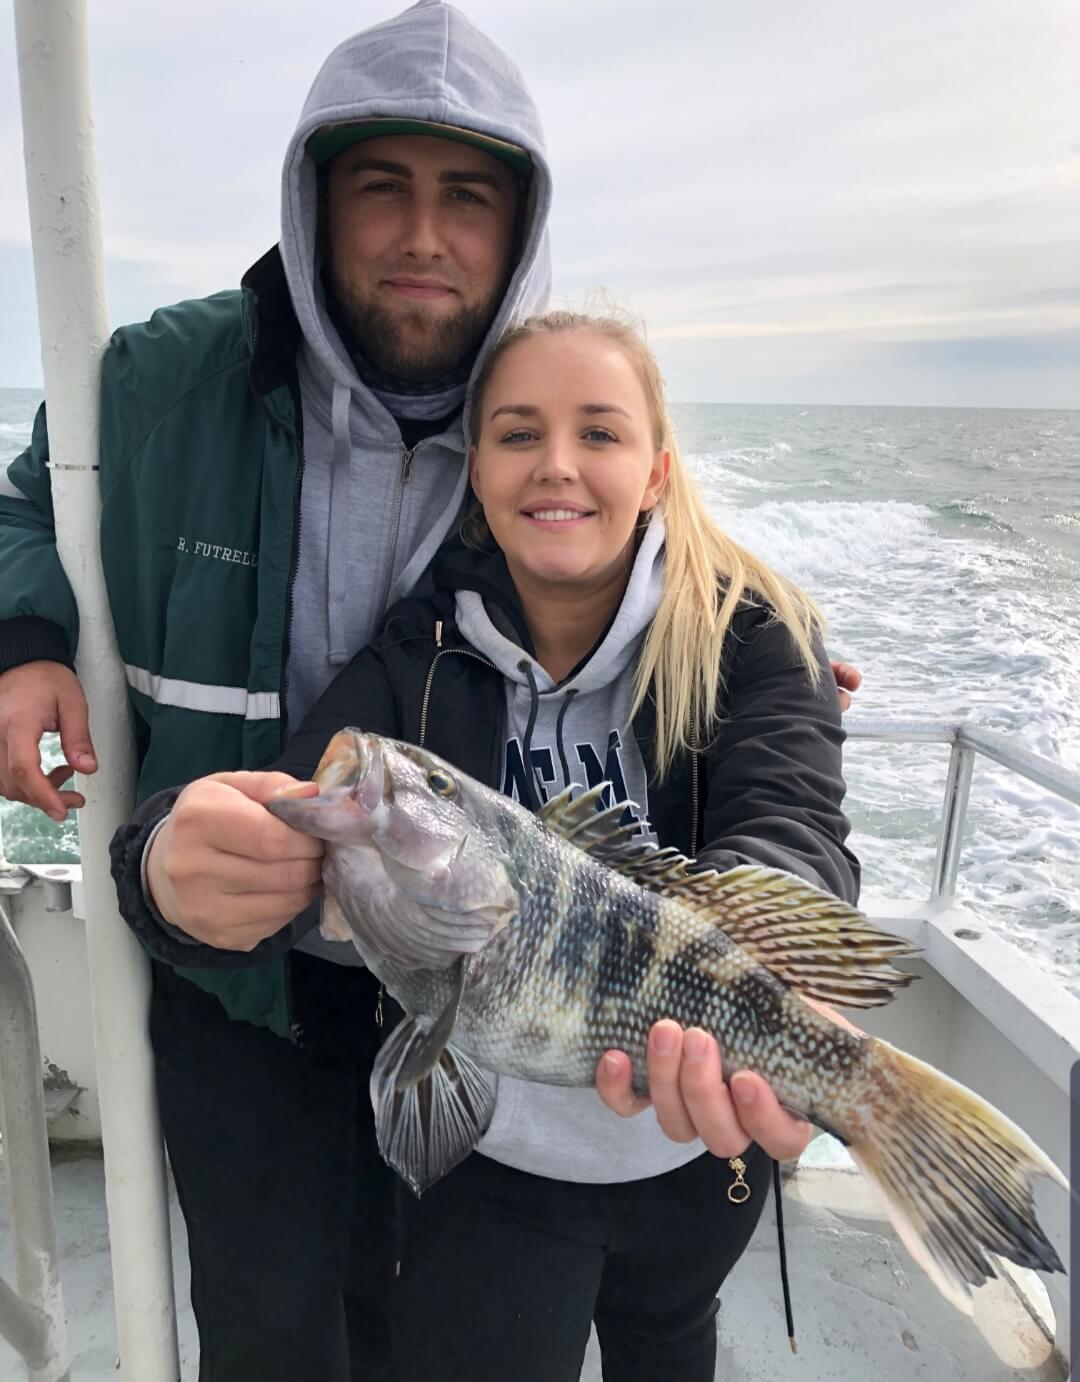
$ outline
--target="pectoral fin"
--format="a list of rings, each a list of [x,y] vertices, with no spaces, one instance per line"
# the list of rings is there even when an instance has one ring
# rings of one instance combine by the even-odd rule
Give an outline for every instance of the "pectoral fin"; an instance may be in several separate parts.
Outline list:
[[[453,995],[433,1025],[411,1017],[400,1022],[375,1060],[370,1086],[378,1144],[383,1158],[419,1195],[465,1157],[485,1132],[494,1111],[494,1090],[490,1079],[468,1056],[448,1045],[465,981],[467,962],[460,960]]]

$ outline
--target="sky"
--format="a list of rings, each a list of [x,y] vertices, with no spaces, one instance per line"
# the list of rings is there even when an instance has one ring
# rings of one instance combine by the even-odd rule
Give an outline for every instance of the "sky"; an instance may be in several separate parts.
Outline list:
[[[1069,0],[667,0],[463,0],[460,8],[519,62],[544,117],[556,189],[552,234],[556,304],[580,306],[599,290],[642,316],[676,401],[1080,408],[1080,6]],[[327,52],[350,33],[395,13],[394,3],[343,4],[338,0],[192,0],[169,6],[92,0],[91,67],[111,323],[139,320],[164,303],[229,287],[277,237],[281,160],[308,87]],[[5,6],[0,33],[0,386],[37,387],[41,381],[11,11]]]

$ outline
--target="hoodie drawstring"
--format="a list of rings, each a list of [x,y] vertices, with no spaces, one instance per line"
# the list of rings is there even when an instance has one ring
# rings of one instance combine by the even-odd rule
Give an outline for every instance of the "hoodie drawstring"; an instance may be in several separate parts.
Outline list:
[[[518,670],[524,673],[528,682],[530,693],[530,709],[523,741],[523,766],[525,770],[524,779],[530,799],[526,804],[533,813],[539,812],[542,803],[541,794],[536,784],[535,771],[531,756],[531,745],[539,708],[539,694],[535,674],[531,663],[523,658],[518,664]]]
[[[571,784],[568,763],[562,735],[564,718],[571,702],[578,693],[578,688],[572,688],[567,691],[557,718],[555,731],[557,752],[563,776],[563,788],[568,789]]]
[[[349,550],[350,494],[352,477],[350,422],[351,391],[343,384],[335,379],[332,396],[332,452],[333,462],[327,536],[327,604],[329,660],[332,665],[344,664],[349,658],[345,629],[345,613],[347,593],[347,561]]]
[[[773,1159],[773,1181],[781,1279],[786,1322],[790,1347],[793,1354],[797,1352],[787,1265],[786,1245],[783,1218],[780,1163]]]

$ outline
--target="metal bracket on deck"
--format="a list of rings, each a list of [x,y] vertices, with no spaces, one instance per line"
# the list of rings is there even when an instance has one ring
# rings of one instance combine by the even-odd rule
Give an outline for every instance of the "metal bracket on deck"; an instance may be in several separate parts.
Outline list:
[[[11,1343],[27,1364],[30,1382],[68,1382],[66,1329],[60,1282],[36,1005],[29,969],[9,921],[0,908],[0,1121],[7,1181],[17,1290],[0,1279],[0,1335]]]

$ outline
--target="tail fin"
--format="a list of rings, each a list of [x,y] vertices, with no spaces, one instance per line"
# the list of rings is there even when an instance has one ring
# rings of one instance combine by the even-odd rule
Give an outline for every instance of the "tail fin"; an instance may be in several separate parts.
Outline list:
[[[1063,1264],[1035,1218],[1032,1190],[1033,1179],[1041,1174],[1068,1188],[1063,1174],[1023,1131],[977,1095],[930,1066],[876,1039],[869,1075],[877,1090],[865,1140],[855,1133],[849,1149],[857,1165],[882,1194],[887,1214],[903,1244],[951,1303],[970,1315],[972,1288],[999,1274],[990,1253],[1009,1259],[1019,1266],[1064,1272]]]

